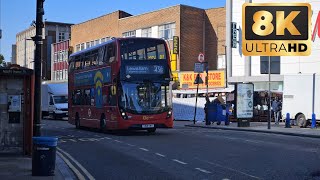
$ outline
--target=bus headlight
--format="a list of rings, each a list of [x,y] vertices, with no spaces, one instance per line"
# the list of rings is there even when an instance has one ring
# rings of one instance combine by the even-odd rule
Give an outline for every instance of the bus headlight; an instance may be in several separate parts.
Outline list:
[[[120,111],[121,113],[121,117],[126,120],[128,119],[128,117],[126,113],[124,113],[126,112],[121,109]]]
[[[172,110],[169,110],[167,113],[167,118],[170,118],[172,115]]]

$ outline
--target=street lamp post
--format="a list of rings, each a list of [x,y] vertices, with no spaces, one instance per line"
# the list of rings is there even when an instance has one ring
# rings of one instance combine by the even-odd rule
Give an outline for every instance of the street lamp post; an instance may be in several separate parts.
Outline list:
[[[33,135],[36,136],[40,136],[41,134],[40,130],[41,114],[41,56],[41,50],[43,42],[42,39],[43,20],[44,10],[43,8],[44,0],[37,0],[36,11],[36,34],[32,39],[34,40],[35,44],[35,48],[34,69],[35,80],[34,89],[35,92],[34,97],[34,120]]]

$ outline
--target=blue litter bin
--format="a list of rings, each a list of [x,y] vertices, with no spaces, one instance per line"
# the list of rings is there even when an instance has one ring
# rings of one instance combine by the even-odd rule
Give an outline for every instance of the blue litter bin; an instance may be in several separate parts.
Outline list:
[[[208,103],[207,105],[206,103],[208,121],[211,122],[217,122],[218,126],[223,120],[225,123],[225,125],[229,125],[229,119],[228,121],[229,111],[230,105],[228,104],[223,105],[216,103]]]
[[[32,175],[35,176],[53,176],[55,171],[56,151],[56,149],[58,138],[52,137],[46,137],[42,136],[40,137],[33,137],[33,143],[32,164]]]

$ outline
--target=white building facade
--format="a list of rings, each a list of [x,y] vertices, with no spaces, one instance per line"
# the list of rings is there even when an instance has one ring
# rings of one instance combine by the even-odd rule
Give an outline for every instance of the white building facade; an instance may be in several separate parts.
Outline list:
[[[289,2],[285,0],[226,0],[226,20],[227,24],[226,27],[227,31],[226,34],[227,68],[228,83],[231,84],[241,82],[252,82],[255,86],[255,90],[268,90],[268,74],[261,74],[260,69],[261,63],[268,62],[266,57],[254,56],[249,57],[243,55],[241,51],[242,41],[242,5],[245,3],[299,3],[303,2],[311,4],[312,14],[312,18],[311,35],[315,32],[312,44],[312,51],[310,56],[289,56],[273,57],[271,65],[271,71],[276,69],[280,70],[280,74],[271,74],[271,90],[278,91],[283,91],[283,76],[288,74],[308,74],[315,73],[320,74],[320,38],[318,35],[318,29],[316,24],[320,24],[320,21],[316,23],[320,9],[320,0],[292,0]],[[238,41],[237,48],[231,48],[231,24],[232,22],[236,23],[238,31],[237,40]]]
[[[51,79],[51,44],[58,42],[64,41],[70,39],[71,35],[71,24],[67,23],[54,22],[44,21],[43,35],[42,58],[42,79],[49,80]],[[16,63],[23,67],[26,67],[32,69],[34,68],[34,54],[35,46],[32,37],[34,37],[36,33],[36,28],[33,26],[21,32],[16,35]]]

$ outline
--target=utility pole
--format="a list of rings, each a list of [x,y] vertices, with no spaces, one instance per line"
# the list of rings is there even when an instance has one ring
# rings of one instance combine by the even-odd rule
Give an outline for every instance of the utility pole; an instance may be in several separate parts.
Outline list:
[[[42,70],[41,69],[42,55],[41,53],[43,41],[42,40],[42,31],[44,26],[43,24],[43,20],[44,10],[43,5],[45,0],[37,0],[36,11],[36,35],[32,38],[35,43],[35,48],[34,69],[34,74],[35,78],[34,91],[35,92],[34,97],[34,117],[33,124],[34,122],[33,129],[33,136],[41,136],[40,128],[41,124],[41,74]]]

